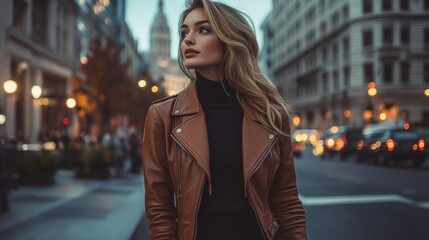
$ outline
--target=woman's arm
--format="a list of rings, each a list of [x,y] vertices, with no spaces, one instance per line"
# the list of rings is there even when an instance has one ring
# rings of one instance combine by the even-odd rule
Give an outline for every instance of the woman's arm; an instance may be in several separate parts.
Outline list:
[[[166,150],[166,131],[164,123],[159,113],[154,105],[151,105],[148,111],[146,119],[143,142],[143,163],[145,187],[145,203],[146,213],[149,219],[150,240],[167,240],[177,239],[176,226],[177,211],[174,204],[174,192],[172,182],[169,173],[168,162]]]
[[[278,232],[276,234],[275,239],[300,240],[306,240],[306,226],[305,213],[301,202],[299,199],[296,183],[296,178],[293,157],[291,147],[291,138],[287,136],[280,136],[281,141],[280,142],[280,165],[276,173],[273,184],[270,190],[269,203],[274,215],[277,219],[279,226]],[[283,120],[282,131],[290,136],[290,129],[288,115],[284,112],[282,120]]]

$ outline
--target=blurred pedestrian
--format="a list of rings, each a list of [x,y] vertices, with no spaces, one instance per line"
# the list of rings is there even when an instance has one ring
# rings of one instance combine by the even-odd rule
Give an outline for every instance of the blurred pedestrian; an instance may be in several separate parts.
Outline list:
[[[149,220],[151,239],[209,240],[213,239],[232,240],[287,239],[291,240],[306,239],[306,225],[304,209],[298,195],[291,145],[289,117],[285,103],[277,90],[263,75],[258,66],[258,45],[254,32],[243,13],[222,3],[205,0],[193,0],[180,18],[181,36],[179,63],[183,71],[191,80],[191,84],[179,94],[152,104],[147,114],[143,147],[146,210]]]
[[[142,164],[140,150],[140,144],[141,146],[140,139],[135,129],[136,128],[131,127],[129,131],[129,136],[128,140],[129,148],[129,152],[131,163],[130,172],[136,174],[140,173],[141,172]]]

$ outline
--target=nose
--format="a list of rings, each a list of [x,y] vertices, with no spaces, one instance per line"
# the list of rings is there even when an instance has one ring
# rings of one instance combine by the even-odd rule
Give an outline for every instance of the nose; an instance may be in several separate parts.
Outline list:
[[[195,40],[191,37],[191,34],[189,34],[184,38],[183,42],[184,40],[185,44],[189,46],[190,45],[191,45],[195,44]]]

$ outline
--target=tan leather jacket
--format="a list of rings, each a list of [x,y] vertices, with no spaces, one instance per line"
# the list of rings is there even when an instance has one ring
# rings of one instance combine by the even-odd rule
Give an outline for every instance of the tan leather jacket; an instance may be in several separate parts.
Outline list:
[[[205,118],[196,92],[195,81],[182,92],[177,95],[154,103],[150,108],[147,115],[143,143],[143,153],[146,213],[149,219],[150,233],[150,239],[154,240],[163,239],[171,239],[190,240],[195,239],[197,228],[197,215],[205,181],[208,181],[209,195],[211,191],[211,181],[208,142]],[[266,239],[280,239],[285,240],[306,239],[305,214],[297,193],[294,165],[291,150],[291,142],[289,137],[278,136],[258,123],[253,112],[244,109],[244,114],[242,128],[243,140],[242,145],[245,194],[255,212]],[[283,130],[290,133],[288,117],[284,114]]]

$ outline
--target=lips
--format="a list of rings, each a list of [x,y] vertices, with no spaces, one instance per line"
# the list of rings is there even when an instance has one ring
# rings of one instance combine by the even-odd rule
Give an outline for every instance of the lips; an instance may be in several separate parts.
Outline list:
[[[186,56],[184,57],[190,58],[188,57],[192,57],[198,54],[199,52],[194,49],[190,48],[187,48],[185,51],[184,55]]]

